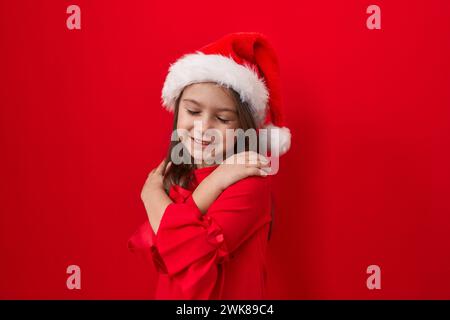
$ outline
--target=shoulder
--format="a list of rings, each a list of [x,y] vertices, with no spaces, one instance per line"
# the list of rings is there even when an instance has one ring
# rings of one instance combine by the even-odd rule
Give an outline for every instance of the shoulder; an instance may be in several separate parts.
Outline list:
[[[218,213],[232,213],[234,217],[237,215],[241,217],[269,217],[270,210],[272,205],[271,186],[271,177],[260,177],[254,176],[252,177],[248,177],[239,181],[225,189],[213,203],[208,210],[208,214],[215,215]]]
[[[246,178],[245,178],[238,181],[224,190],[221,195],[221,197],[241,197],[245,196],[247,199],[254,200],[259,199],[262,197],[269,196],[271,192],[271,185],[272,177],[270,176],[265,177],[255,176],[251,176]]]

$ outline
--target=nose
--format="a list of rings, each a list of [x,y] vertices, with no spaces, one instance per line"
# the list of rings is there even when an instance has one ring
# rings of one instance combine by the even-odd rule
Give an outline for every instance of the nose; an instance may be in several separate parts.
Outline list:
[[[201,120],[198,120],[194,121],[194,132],[196,132],[200,133],[202,137],[204,137],[207,130],[215,128],[212,120],[210,116],[208,115],[204,115]]]

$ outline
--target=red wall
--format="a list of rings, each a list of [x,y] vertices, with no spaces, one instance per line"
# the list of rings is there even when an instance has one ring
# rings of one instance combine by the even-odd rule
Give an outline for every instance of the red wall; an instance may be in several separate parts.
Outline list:
[[[269,297],[290,299],[343,298],[383,299],[400,298],[450,298],[450,125],[450,4],[447,0],[421,1],[226,1],[64,1],[0,1],[0,104],[1,108],[0,161],[0,298],[108,299],[113,298],[152,298],[153,276],[145,263],[127,251],[126,240],[146,217],[139,194],[148,172],[162,160],[168,144],[172,118],[160,105],[160,92],[170,62],[231,31],[257,31],[266,33],[279,53],[286,117],[294,139],[291,151],[281,159],[280,171],[275,180],[277,210],[269,253]],[[81,30],[66,29],[66,7],[72,3],[81,7]],[[72,264],[81,266],[81,290],[66,289],[66,267]],[[381,7],[381,30],[366,29],[366,8],[373,3]],[[381,267],[381,291],[366,288],[367,267],[373,263]]]

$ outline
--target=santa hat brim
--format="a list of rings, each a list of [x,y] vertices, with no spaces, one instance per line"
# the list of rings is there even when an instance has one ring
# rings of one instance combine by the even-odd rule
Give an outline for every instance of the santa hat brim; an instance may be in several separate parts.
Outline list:
[[[171,65],[162,90],[162,102],[166,109],[170,111],[174,110],[176,100],[179,96],[184,88],[190,84],[202,82],[214,82],[226,87],[231,88],[238,92],[242,101],[247,102],[252,110],[253,115],[258,126],[262,125],[267,111],[267,106],[269,95],[264,79],[258,77],[257,72],[249,65],[242,65],[236,62],[230,57],[226,57],[219,54],[207,54],[197,51],[196,53],[185,55]]]

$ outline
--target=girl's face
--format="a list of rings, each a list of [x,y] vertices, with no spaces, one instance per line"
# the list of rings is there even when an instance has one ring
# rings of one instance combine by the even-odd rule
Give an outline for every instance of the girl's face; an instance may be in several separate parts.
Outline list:
[[[207,148],[213,151],[208,158],[213,158],[219,155],[223,156],[228,148],[233,148],[234,144],[230,146],[226,146],[226,129],[239,129],[239,122],[235,102],[229,90],[213,82],[206,82],[189,85],[185,88],[180,99],[179,106],[177,124],[177,129],[183,129],[179,131],[180,138],[185,147],[194,159],[198,161],[202,159],[202,164],[197,167],[205,166],[205,157],[210,152],[202,152]],[[212,135],[211,132],[220,132],[221,139],[217,139],[218,135]]]

